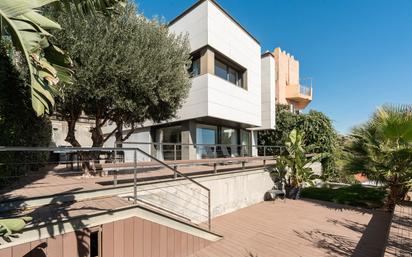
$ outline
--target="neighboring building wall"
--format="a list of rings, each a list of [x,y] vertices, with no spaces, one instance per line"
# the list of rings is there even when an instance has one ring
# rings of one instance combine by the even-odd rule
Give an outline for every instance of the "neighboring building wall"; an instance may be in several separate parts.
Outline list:
[[[63,146],[71,146],[71,144],[65,141],[67,135],[68,129],[67,122],[53,118],[51,119],[52,127],[52,141],[54,145],[58,147]],[[76,127],[76,138],[80,145],[84,147],[88,147],[92,146],[92,141],[91,137],[90,128],[93,127],[93,123],[83,118],[77,122]]]
[[[91,228],[55,236],[55,237],[22,244],[0,250],[0,257],[43,257],[47,256],[52,257],[90,257],[90,234],[95,231],[98,232],[98,238],[100,242],[100,257],[132,257],[173,256],[184,257],[189,256],[194,253],[210,244],[207,240],[146,220],[140,218],[134,217],[105,224]]]
[[[128,142],[122,145],[125,148],[130,148],[137,147],[147,153],[151,155],[153,152],[152,146],[150,143],[152,143],[152,138],[150,128],[142,128],[136,129],[136,132],[131,135],[125,142]],[[124,151],[125,162],[134,162],[134,151]],[[115,147],[115,136],[111,136],[105,143],[104,146],[107,147]],[[137,161],[150,161],[151,159],[145,155],[137,151]],[[128,129],[125,127],[124,135],[128,133]],[[110,131],[106,127],[105,131],[107,133],[106,131]],[[138,142],[142,144],[133,144]],[[144,144],[148,143],[150,144]]]
[[[286,98],[286,86],[291,85],[299,85],[299,62],[292,56],[279,48],[276,48],[274,52],[276,63],[276,97],[277,103],[282,104],[289,104]]]
[[[304,81],[310,82],[310,85],[301,85],[301,80],[299,76],[299,63],[293,56],[286,52],[281,50],[280,48],[276,48],[273,54],[275,58],[276,66],[276,103],[281,104],[288,104],[291,106],[291,110],[301,110],[305,108],[312,100],[312,82],[311,78],[308,78]]]

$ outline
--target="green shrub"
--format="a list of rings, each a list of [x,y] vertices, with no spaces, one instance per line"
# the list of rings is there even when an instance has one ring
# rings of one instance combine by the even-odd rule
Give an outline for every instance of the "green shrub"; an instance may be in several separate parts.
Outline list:
[[[369,208],[378,208],[383,206],[386,195],[386,190],[383,188],[375,188],[365,187],[359,184],[353,185],[334,189],[325,187],[319,188],[311,187],[303,189],[301,193],[301,197],[306,198],[314,199],[348,205]]]
[[[17,71],[15,62],[14,65],[8,55],[10,49],[6,50],[6,47],[0,43],[0,146],[27,146],[25,147],[49,146],[51,141],[51,124],[48,118],[44,117],[37,117],[31,106],[30,93],[30,87],[26,86],[24,77]],[[0,153],[0,188],[4,185],[10,182],[10,176],[19,176],[30,170],[36,169],[48,160],[48,154],[37,152],[33,153],[13,152],[7,153]],[[34,163],[36,164],[24,165],[20,163]]]

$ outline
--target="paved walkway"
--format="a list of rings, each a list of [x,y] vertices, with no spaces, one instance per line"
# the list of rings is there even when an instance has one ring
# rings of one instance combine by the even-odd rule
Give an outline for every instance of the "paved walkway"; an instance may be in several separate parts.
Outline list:
[[[213,244],[192,256],[196,257],[225,257],[229,256],[238,257],[289,257],[300,256],[304,257],[321,256],[351,256],[378,257],[382,256],[386,240],[385,233],[390,223],[391,215],[380,211],[371,211],[318,201],[292,200],[287,200],[286,204],[282,201],[270,202],[265,202],[213,219],[212,224],[213,230],[224,236],[223,240]]]
[[[385,257],[412,257],[412,203],[411,202],[398,205],[395,210],[390,231],[389,238],[386,250]]]

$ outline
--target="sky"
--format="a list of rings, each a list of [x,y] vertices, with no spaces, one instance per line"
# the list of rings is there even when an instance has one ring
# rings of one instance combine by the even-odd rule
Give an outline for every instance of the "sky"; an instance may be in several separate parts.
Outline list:
[[[300,77],[313,77],[313,101],[305,110],[315,109],[324,112],[333,120],[335,128],[341,133],[349,133],[351,128],[367,120],[375,109],[384,104],[412,104],[412,0],[254,0],[218,0],[216,1],[260,41],[263,52],[279,47],[295,56],[300,62]],[[198,0],[136,0],[140,10],[149,18],[157,16],[169,22]]]

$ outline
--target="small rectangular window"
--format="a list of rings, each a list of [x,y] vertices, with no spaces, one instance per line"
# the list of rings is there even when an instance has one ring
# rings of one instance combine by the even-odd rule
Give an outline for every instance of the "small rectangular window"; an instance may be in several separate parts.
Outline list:
[[[227,80],[227,65],[226,65],[220,61],[216,59],[215,62],[215,75],[223,79]]]
[[[200,65],[200,55],[195,55],[193,56],[192,57],[192,62],[190,67],[188,71],[191,77],[195,77],[200,75],[201,70]]]
[[[230,64],[220,60],[221,59],[215,59],[215,75],[232,83],[240,87],[244,88],[242,77],[244,72],[242,72],[237,68]]]
[[[90,232],[90,257],[100,257],[99,252],[100,254],[100,248],[99,235],[100,231]]]

